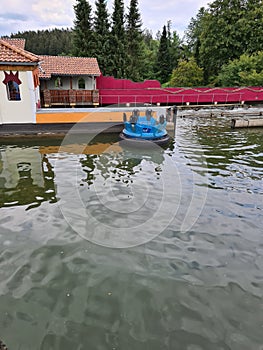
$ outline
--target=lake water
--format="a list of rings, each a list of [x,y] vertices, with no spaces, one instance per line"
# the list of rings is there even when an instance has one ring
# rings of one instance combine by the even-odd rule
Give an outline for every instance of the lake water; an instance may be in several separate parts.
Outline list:
[[[0,147],[0,337],[11,350],[88,350],[259,350],[263,348],[263,129],[230,130],[230,119],[222,118],[178,118],[175,141],[166,148],[131,149],[118,143],[118,135],[99,135],[92,139],[68,135],[64,141],[52,139],[37,141],[5,140]]]

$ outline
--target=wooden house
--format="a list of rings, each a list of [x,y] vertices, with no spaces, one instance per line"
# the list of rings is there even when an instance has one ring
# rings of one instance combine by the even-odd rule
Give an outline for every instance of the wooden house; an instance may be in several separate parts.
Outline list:
[[[74,107],[87,106],[97,106],[99,103],[99,92],[97,89],[96,79],[101,75],[97,60],[96,58],[61,56],[40,56],[40,80],[41,102],[41,107],[62,106],[70,106]]]

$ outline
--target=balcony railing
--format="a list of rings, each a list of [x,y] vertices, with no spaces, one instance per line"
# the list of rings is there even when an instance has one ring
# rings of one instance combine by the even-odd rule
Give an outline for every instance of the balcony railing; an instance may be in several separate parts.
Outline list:
[[[50,90],[46,89],[41,92],[41,103],[42,107],[63,106],[67,107],[68,106],[78,106],[93,105],[95,106],[99,104],[99,91],[97,90]]]

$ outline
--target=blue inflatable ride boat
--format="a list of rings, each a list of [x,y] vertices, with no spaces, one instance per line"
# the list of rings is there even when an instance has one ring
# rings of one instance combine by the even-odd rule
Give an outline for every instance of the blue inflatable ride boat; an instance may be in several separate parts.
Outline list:
[[[125,113],[123,114],[124,128],[120,135],[120,139],[138,143],[139,142],[149,141],[161,145],[163,145],[169,142],[170,137],[167,133],[166,128],[167,123],[163,115],[161,115],[158,122],[152,115],[152,110],[148,109],[144,116],[140,116],[139,110],[133,110],[132,114],[128,122],[127,117]]]

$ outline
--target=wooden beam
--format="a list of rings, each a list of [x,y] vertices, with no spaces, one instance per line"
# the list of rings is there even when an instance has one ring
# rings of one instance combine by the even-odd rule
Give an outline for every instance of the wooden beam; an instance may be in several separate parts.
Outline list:
[[[34,71],[32,70],[36,69],[36,65],[29,66],[15,65],[0,65],[0,71]]]

